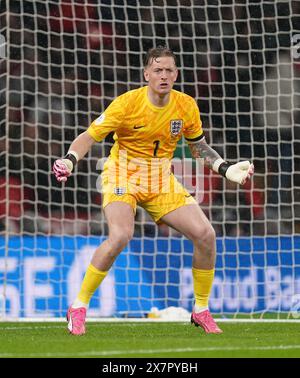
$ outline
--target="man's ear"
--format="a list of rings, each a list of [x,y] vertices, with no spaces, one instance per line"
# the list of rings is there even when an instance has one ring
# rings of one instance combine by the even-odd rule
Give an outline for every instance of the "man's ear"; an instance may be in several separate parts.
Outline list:
[[[144,73],[144,77],[147,82],[149,81],[149,74],[145,68]]]
[[[177,67],[176,69],[176,77],[174,81],[176,81],[178,77],[178,72],[179,74]]]

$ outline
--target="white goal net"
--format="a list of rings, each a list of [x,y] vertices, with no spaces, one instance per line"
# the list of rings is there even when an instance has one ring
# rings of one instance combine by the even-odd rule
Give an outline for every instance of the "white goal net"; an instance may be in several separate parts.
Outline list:
[[[175,88],[193,96],[198,102],[207,141],[229,162],[248,159],[254,162],[256,172],[252,182],[241,188],[207,171],[204,180],[205,193],[201,206],[214,226],[218,237],[216,274],[210,304],[212,312],[225,316],[297,316],[300,305],[300,19],[300,3],[296,1],[218,0],[100,0],[32,1],[0,0],[0,317],[9,318],[32,317],[62,317],[77,293],[85,270],[95,248],[107,236],[107,227],[101,209],[101,196],[96,187],[100,172],[97,159],[108,155],[112,144],[112,135],[95,145],[86,158],[79,163],[75,173],[65,185],[57,183],[51,172],[53,161],[66,153],[71,141],[95,119],[116,96],[143,85],[143,58],[149,48],[159,45],[168,45],[177,55],[180,74]],[[123,252],[91,301],[89,316],[102,317],[145,317],[153,307],[160,309],[175,306],[191,311],[193,296],[191,269],[192,247],[191,243],[164,225],[156,226],[140,207],[137,212],[134,238]],[[187,145],[180,143],[174,156],[179,159],[190,157]]]

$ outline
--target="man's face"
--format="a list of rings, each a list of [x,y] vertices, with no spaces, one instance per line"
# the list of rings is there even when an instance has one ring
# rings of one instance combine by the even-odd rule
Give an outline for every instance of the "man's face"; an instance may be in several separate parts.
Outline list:
[[[144,74],[145,79],[148,83],[150,89],[155,93],[161,95],[166,94],[170,92],[176,80],[178,75],[178,71],[175,65],[174,59],[171,57],[161,57],[153,59],[147,67],[145,67]]]

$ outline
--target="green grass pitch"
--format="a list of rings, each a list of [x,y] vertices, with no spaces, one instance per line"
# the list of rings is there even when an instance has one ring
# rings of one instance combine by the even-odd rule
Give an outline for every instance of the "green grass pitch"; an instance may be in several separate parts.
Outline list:
[[[131,358],[135,357],[154,358],[167,358],[252,357],[300,357],[300,337],[299,329],[300,323],[286,322],[281,323],[235,323],[229,322],[219,323],[224,332],[220,335],[207,335],[200,329],[187,323],[177,322],[172,323],[160,322],[88,322],[86,335],[77,337],[68,334],[65,323],[60,322],[50,323],[6,322],[0,323],[0,358],[29,358],[84,358],[88,357],[103,358]]]

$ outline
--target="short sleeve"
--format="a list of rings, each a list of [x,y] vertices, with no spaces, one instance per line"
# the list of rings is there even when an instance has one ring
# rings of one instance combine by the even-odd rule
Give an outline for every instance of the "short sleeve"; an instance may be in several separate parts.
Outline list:
[[[203,132],[199,109],[194,99],[190,99],[192,100],[189,102],[188,113],[188,120],[185,125],[183,132],[184,137],[187,142],[195,142],[200,140],[204,138],[204,132]]]
[[[87,130],[90,135],[97,141],[101,141],[103,139],[111,132],[115,132],[119,128],[122,123],[124,116],[124,108],[122,99],[121,95],[114,100],[100,116],[91,123]]]

